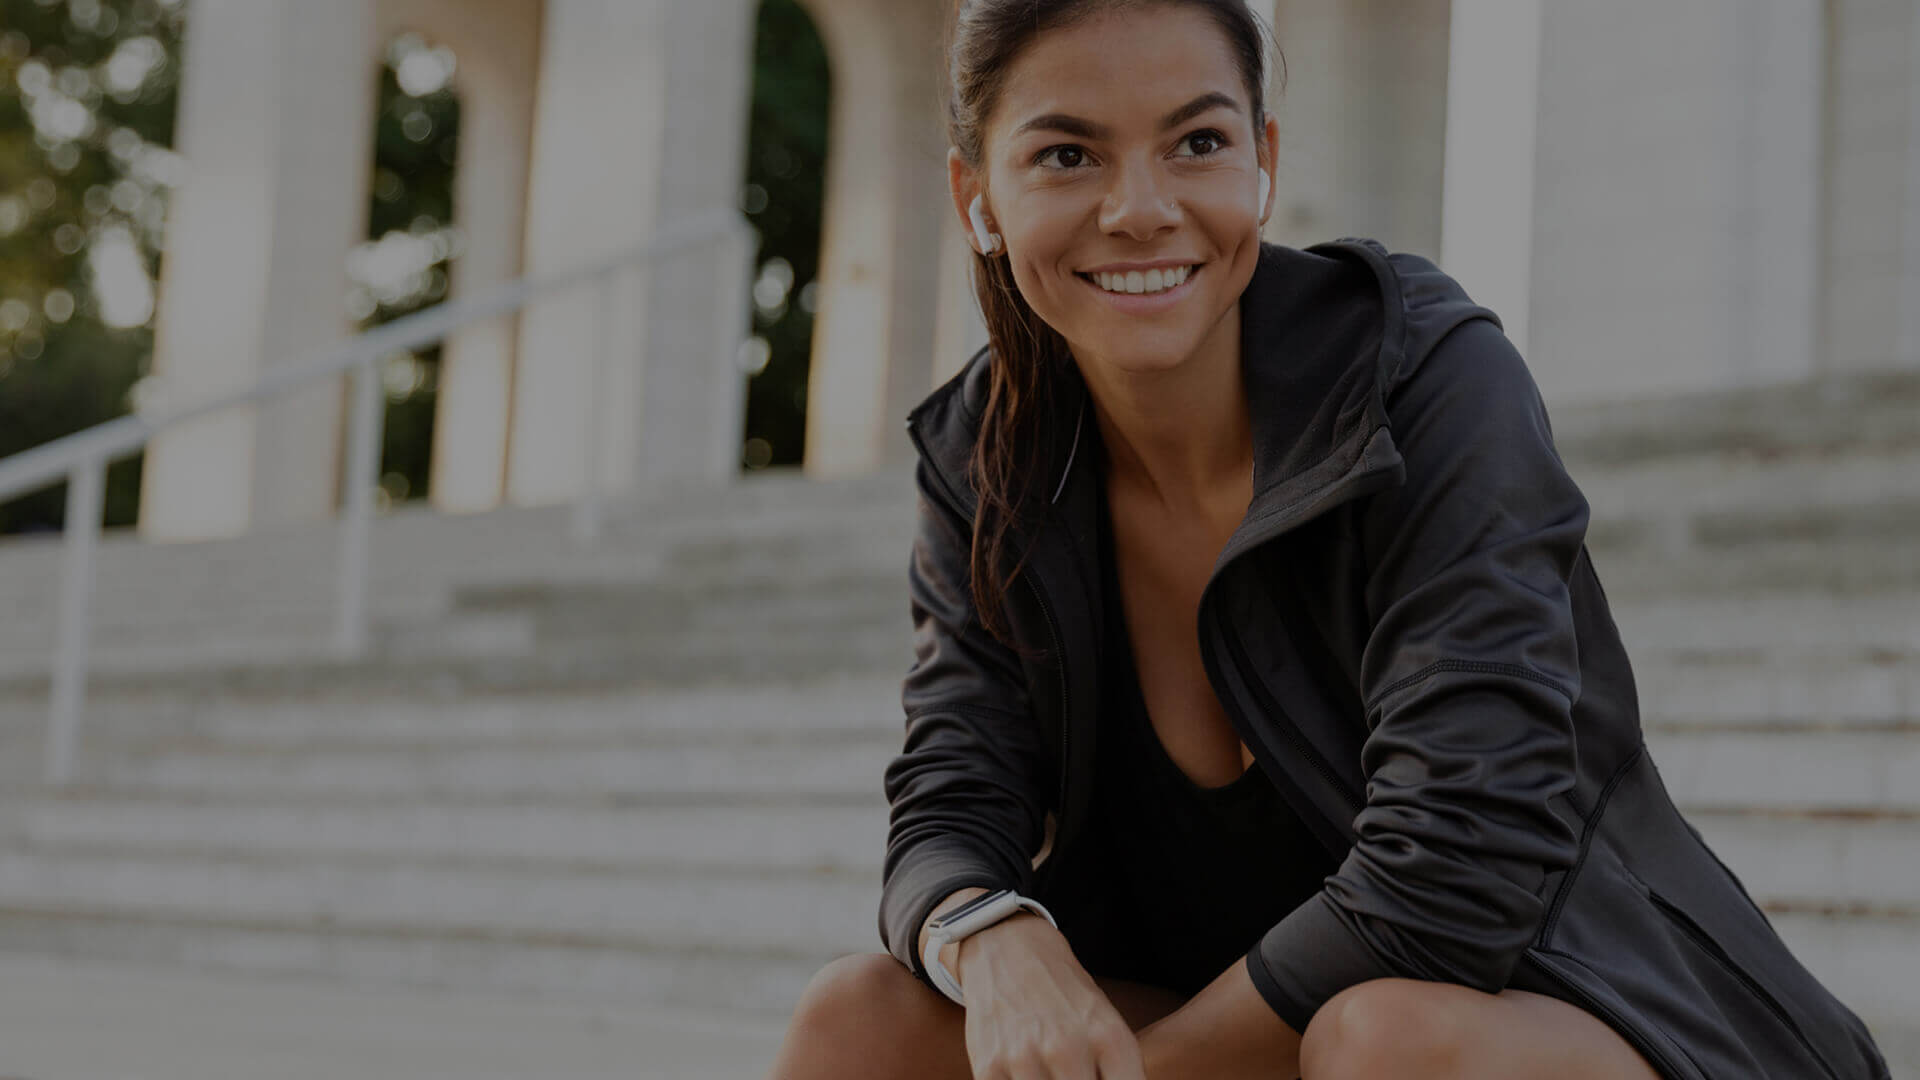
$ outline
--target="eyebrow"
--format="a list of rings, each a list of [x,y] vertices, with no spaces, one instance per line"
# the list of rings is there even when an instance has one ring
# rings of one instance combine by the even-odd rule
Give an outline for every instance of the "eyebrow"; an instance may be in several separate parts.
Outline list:
[[[1056,131],[1080,138],[1098,139],[1107,137],[1109,130],[1102,125],[1063,113],[1049,113],[1026,121],[1013,134],[1018,135],[1040,130]],[[1222,107],[1240,112],[1240,103],[1234,98],[1217,90],[1202,95],[1169,113],[1161,122],[1161,129],[1173,128],[1211,109]]]

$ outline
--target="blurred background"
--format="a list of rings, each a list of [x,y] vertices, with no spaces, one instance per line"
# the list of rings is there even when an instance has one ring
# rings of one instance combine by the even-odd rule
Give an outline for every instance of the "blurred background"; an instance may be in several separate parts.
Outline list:
[[[985,343],[946,186],[937,0],[0,0],[0,605],[0,1073],[30,1077],[761,1075],[805,980],[832,956],[873,950],[886,819],[880,772],[900,742],[899,680],[912,658],[904,571],[915,511],[905,413]],[[1282,135],[1269,240],[1295,246],[1357,234],[1434,258],[1502,318],[1546,394],[1560,448],[1594,508],[1590,547],[1635,663],[1652,752],[1682,808],[1810,969],[1875,1028],[1899,1075],[1920,1075],[1920,290],[1920,3],[1912,0],[1253,0],[1286,55],[1269,95]]]

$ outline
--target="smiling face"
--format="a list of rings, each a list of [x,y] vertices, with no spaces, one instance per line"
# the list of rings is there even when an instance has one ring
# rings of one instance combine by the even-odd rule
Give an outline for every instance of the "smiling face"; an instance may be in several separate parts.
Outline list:
[[[1258,170],[1273,158],[1278,126],[1270,116],[1255,131],[1245,83],[1226,35],[1206,12],[1181,5],[1150,5],[1097,15],[1039,34],[1009,66],[986,128],[979,169],[950,154],[955,200],[963,216],[974,195],[982,193],[993,231],[1001,234],[1014,281],[1030,307],[1069,342],[1077,359],[1143,372],[1175,367],[1223,331],[1256,267],[1262,217]]]

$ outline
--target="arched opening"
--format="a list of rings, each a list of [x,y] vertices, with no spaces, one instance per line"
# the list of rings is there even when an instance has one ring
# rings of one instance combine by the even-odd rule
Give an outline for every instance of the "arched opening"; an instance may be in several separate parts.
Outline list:
[[[453,79],[458,65],[452,50],[407,31],[389,41],[380,73],[373,176],[366,241],[355,248],[350,261],[349,309],[363,331],[443,301],[449,292],[449,264],[461,246],[454,222],[454,180],[461,110]],[[443,347],[436,343],[387,356],[383,362],[386,409],[378,495],[381,506],[428,496],[435,413]]]
[[[749,378],[742,458],[746,470],[800,464],[804,454],[809,367],[819,287],[817,283],[826,164],[830,74],[825,46],[811,16],[794,0],[761,0],[757,14],[747,167],[739,204],[759,236],[753,292],[755,328],[742,360]]]

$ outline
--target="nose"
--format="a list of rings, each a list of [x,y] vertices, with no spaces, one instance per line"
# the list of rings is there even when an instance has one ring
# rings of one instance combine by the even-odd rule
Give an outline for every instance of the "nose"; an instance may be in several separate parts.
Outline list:
[[[1149,240],[1158,232],[1175,227],[1180,219],[1180,208],[1171,195],[1171,190],[1152,163],[1137,162],[1132,164],[1123,163],[1112,172],[1113,178],[1101,207],[1100,225],[1104,232],[1141,241]]]

